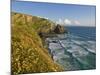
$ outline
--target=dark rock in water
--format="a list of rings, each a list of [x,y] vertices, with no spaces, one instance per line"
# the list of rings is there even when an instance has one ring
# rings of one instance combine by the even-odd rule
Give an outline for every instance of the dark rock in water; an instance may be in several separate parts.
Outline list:
[[[55,33],[59,34],[64,33],[64,27],[58,24],[57,25],[54,30]]]
[[[57,41],[52,41],[53,43],[57,43]]]

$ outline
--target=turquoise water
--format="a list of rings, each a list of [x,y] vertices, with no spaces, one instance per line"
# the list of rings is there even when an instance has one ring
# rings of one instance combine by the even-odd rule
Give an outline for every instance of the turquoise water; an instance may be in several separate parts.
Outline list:
[[[79,70],[83,70],[94,69],[96,68],[96,48],[95,33],[95,26],[93,30],[93,27],[89,29],[90,28],[83,28],[83,31],[82,28],[72,28],[74,27],[68,29],[70,30],[67,31],[71,31],[69,33],[59,34],[57,34],[57,37],[47,38],[46,41],[47,41],[49,45],[48,49],[49,47],[49,51],[52,56],[54,61],[59,64],[63,67],[65,71]]]

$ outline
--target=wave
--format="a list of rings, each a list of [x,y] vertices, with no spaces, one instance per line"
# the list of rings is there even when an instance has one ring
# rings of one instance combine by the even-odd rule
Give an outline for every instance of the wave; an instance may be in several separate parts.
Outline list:
[[[82,39],[82,37],[71,35],[73,34],[61,34],[56,36],[59,36],[57,37],[48,38],[45,40],[49,43],[49,47],[48,47],[52,56],[54,61],[58,63],[65,68],[63,69],[66,70],[77,70],[90,69],[94,69],[95,67],[95,62],[96,58],[95,57],[96,55],[95,46],[96,48],[95,43],[96,45],[95,41],[91,40],[91,42],[89,39],[89,41]]]

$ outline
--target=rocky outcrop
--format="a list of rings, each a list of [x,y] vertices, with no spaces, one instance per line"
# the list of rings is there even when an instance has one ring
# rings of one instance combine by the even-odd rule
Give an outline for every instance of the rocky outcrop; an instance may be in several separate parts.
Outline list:
[[[54,30],[55,33],[59,34],[64,33],[64,27],[59,24],[58,23]]]

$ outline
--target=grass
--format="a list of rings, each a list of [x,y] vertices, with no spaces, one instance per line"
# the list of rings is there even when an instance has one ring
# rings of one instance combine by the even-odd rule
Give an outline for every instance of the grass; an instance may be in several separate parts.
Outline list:
[[[30,73],[35,73],[39,72],[37,73],[44,72],[55,72],[64,70],[62,68],[62,67],[53,61],[47,49],[45,49],[42,43],[43,41],[38,34],[38,32],[43,32],[48,33],[50,29],[50,28],[53,23],[52,23],[45,19],[34,16],[32,16],[24,14],[16,13],[12,13],[12,14],[11,18],[12,17],[11,34],[11,70],[13,75],[19,74]],[[27,21],[27,18],[31,18],[33,19],[31,22],[31,19]]]

